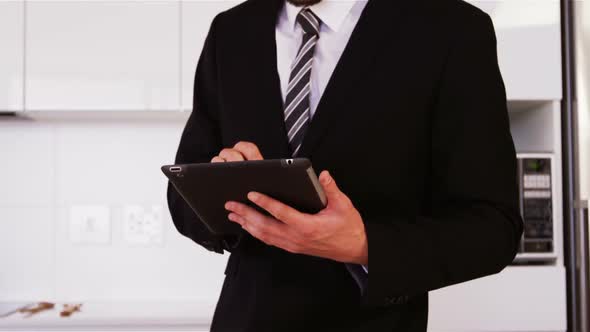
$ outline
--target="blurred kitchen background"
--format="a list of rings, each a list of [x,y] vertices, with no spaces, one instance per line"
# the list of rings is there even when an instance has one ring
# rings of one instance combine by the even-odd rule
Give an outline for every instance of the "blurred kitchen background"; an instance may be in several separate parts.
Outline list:
[[[179,235],[170,221],[165,200],[166,181],[158,167],[172,162],[183,126],[191,111],[194,71],[211,19],[218,13],[241,2],[224,0],[146,1],[48,1],[0,0],[0,237],[0,330],[105,330],[207,331],[221,285],[226,258],[206,251]],[[541,332],[588,331],[588,221],[586,200],[590,197],[590,0],[485,0],[471,2],[488,13],[495,23],[500,63],[507,89],[512,130],[520,160],[521,208],[526,225],[520,253],[513,264],[500,274],[431,293],[429,330],[442,332],[505,331]],[[48,309],[30,316],[13,310],[26,306],[34,309],[42,300],[51,304]],[[83,304],[67,318],[59,316],[64,304]]]

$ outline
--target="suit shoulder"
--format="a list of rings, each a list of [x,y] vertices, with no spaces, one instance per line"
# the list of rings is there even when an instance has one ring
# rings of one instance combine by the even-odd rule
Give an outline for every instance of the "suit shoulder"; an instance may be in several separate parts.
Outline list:
[[[261,6],[266,6],[271,1],[265,0],[248,0],[238,4],[233,7],[226,10],[222,12],[218,15],[224,20],[235,22],[239,22],[250,19],[257,16],[255,15],[261,11]]]
[[[416,9],[431,14],[430,16],[436,16],[442,18],[444,17],[458,23],[480,21],[486,21],[490,19],[489,15],[479,8],[472,4],[463,0],[414,0],[413,2]]]
[[[233,17],[240,16],[248,14],[247,13],[250,9],[255,1],[249,0],[240,3],[222,12],[221,14],[225,16],[229,16]]]
[[[450,8],[449,9],[452,16],[460,22],[486,22],[491,20],[489,15],[479,8],[472,4],[463,0],[444,0],[449,3]]]
[[[452,47],[465,43],[476,43],[472,45],[478,45],[486,40],[493,40],[495,35],[493,24],[489,15],[472,4],[462,0],[412,0],[409,13],[410,17],[409,22],[413,25],[412,31],[416,34],[422,31],[424,38],[428,38],[431,45],[437,45],[446,52],[450,51]]]
[[[432,20],[433,24],[441,33],[450,33],[451,36],[462,35],[479,35],[493,31],[493,22],[488,14],[474,5],[464,0],[413,0],[420,4],[419,12],[427,13],[428,20]]]

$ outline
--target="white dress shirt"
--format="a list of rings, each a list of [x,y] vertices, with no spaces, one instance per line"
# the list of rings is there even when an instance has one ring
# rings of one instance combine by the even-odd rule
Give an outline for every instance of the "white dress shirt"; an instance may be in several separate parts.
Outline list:
[[[368,0],[324,0],[319,3],[308,7],[321,21],[319,38],[316,47],[312,66],[310,100],[310,116],[313,117],[321,97],[344,50]],[[291,70],[291,66],[297,55],[303,36],[303,30],[296,21],[297,16],[303,7],[297,7],[287,2],[280,13],[276,28],[277,65],[283,99],[285,101]]]
[[[361,15],[366,5],[368,0],[324,0],[319,3],[308,7],[321,21],[319,39],[316,45],[312,66],[310,100],[310,116],[313,117],[322,95]],[[303,31],[301,27],[296,21],[297,16],[304,7],[298,7],[286,2],[280,13],[276,28],[277,66],[281,86],[281,90],[284,104],[292,66],[297,55],[303,36]],[[368,268],[363,266],[364,270],[368,273]]]

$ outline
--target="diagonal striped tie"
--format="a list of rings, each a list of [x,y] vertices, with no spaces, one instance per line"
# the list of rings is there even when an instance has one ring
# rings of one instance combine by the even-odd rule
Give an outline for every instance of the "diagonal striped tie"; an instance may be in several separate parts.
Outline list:
[[[310,9],[305,8],[297,15],[297,21],[304,31],[302,42],[295,60],[292,65],[285,102],[284,117],[288,134],[288,138],[293,157],[297,154],[301,146],[302,141],[310,121],[310,107],[309,96],[311,89],[311,72],[315,48],[319,37],[320,20],[316,17]]]

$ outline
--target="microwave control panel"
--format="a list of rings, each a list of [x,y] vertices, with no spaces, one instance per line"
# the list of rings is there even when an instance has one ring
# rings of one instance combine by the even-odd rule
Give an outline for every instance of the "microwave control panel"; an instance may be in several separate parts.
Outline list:
[[[551,158],[519,158],[518,163],[520,206],[521,212],[524,223],[524,228],[522,241],[519,249],[519,253],[524,254],[552,254],[554,251],[554,235],[552,182],[551,163]]]

